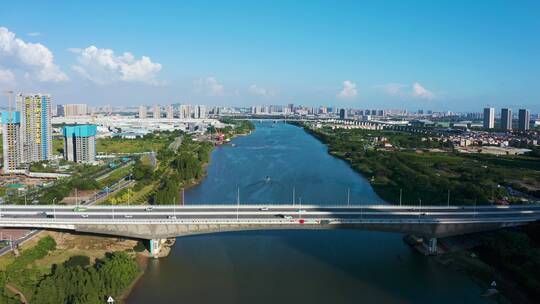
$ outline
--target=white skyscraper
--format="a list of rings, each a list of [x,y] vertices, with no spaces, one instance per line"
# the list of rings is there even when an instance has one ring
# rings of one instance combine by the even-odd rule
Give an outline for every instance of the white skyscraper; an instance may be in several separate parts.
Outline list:
[[[206,118],[206,107],[203,105],[199,105],[195,108],[197,109],[196,114],[196,118],[202,119]]]
[[[145,106],[140,106],[139,109],[139,118],[144,119],[148,118],[147,117],[147,107]]]
[[[183,119],[187,119],[191,118],[191,112],[192,114],[191,105],[180,105],[180,118]]]
[[[153,109],[153,117],[154,119],[158,119],[161,118],[161,107],[159,105],[155,105]]]
[[[484,128],[489,129],[493,129],[495,125],[495,109],[491,107],[489,108],[484,108],[483,125]]]
[[[166,118],[169,119],[173,119],[174,117],[174,107],[172,105],[168,105],[166,111]]]
[[[38,94],[17,94],[17,109],[20,113],[20,127],[22,158],[22,163],[28,163],[52,159],[52,150],[51,99],[50,95]]]
[[[80,116],[87,115],[88,113],[88,108],[87,104],[67,104],[63,105],[64,116],[68,117],[73,116]]]

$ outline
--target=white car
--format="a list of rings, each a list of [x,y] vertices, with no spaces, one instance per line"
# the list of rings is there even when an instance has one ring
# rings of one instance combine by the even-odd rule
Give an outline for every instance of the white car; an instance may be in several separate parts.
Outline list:
[[[304,213],[307,211],[305,210],[301,209],[297,211],[300,213]]]
[[[267,207],[263,207],[258,210],[262,211],[267,211],[270,209]]]
[[[294,218],[290,215],[284,215],[284,217],[282,218],[286,219],[290,219]]]
[[[82,214],[81,217],[84,218],[88,218],[89,217],[88,214]]]
[[[133,218],[133,216],[128,214],[127,214],[123,216],[125,217],[123,218]]]
[[[175,216],[168,216],[168,219],[177,219],[177,217]]]
[[[153,207],[148,207],[144,210],[148,211],[152,211],[153,209]]]

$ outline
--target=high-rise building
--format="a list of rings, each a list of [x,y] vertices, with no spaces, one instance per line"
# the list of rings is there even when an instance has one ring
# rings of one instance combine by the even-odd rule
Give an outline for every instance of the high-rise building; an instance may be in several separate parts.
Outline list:
[[[343,119],[347,119],[347,113],[346,109],[340,109],[339,115],[340,119],[345,120]]]
[[[88,108],[87,104],[66,104],[64,105],[63,106],[63,110],[64,116],[69,117],[76,116],[80,116],[87,115],[88,113]]]
[[[63,130],[64,142],[64,159],[79,163],[87,163],[94,162],[96,154],[95,145],[95,137],[97,128],[96,125],[75,125],[73,126],[64,126]]]
[[[196,108],[196,118],[202,119],[206,118],[206,107],[203,105],[198,105]]]
[[[493,129],[495,125],[495,109],[491,107],[489,108],[484,108],[483,121],[483,127],[486,129]]]
[[[169,119],[173,119],[174,117],[174,107],[172,105],[168,105],[166,111],[166,118]]]
[[[61,117],[65,116],[64,106],[62,105],[57,105],[56,108],[56,116]]]
[[[51,99],[50,95],[38,94],[19,94],[16,96],[17,102],[17,109],[20,113],[20,128],[22,156],[22,163],[28,163],[51,159],[52,155],[52,140],[51,109]]]
[[[191,118],[191,105],[180,105],[180,118],[183,119],[187,119]]]
[[[2,112],[1,116],[3,144],[3,167],[4,173],[9,173],[19,169],[22,161],[21,149],[20,140],[20,112],[13,112],[5,111],[7,112]]]
[[[161,109],[159,105],[155,105],[153,109],[153,117],[154,119],[158,119],[161,118]]]
[[[501,129],[504,130],[508,131],[512,130],[512,110],[509,108],[503,108],[501,111]]]
[[[518,129],[522,131],[526,131],[530,129],[530,111],[526,109],[519,109],[518,122]]]
[[[139,109],[139,118],[142,119],[146,119],[147,117],[147,107],[145,106],[140,106]]]

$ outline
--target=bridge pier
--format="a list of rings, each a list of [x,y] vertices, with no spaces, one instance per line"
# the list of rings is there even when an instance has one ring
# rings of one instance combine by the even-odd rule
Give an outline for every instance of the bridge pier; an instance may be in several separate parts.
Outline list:
[[[429,239],[428,248],[428,252],[433,255],[437,253],[437,238],[431,238]]]
[[[150,239],[149,242],[149,251],[150,255],[154,258],[159,258],[160,252],[161,252],[162,244],[167,240],[163,239]]]

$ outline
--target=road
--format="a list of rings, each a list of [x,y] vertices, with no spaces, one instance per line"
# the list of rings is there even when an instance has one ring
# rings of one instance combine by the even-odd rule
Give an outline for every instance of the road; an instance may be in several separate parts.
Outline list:
[[[306,205],[302,206],[282,205],[240,205],[170,206],[83,206],[84,210],[77,210],[72,206],[4,206],[0,207],[0,220],[39,220],[54,220],[71,219],[81,223],[95,219],[119,222],[126,220],[169,220],[173,221],[196,220],[249,220],[253,219],[260,220],[293,220],[297,219],[336,220],[410,220],[443,222],[448,221],[484,221],[504,221],[510,219],[540,219],[540,205],[496,206],[461,207],[427,206],[422,207],[416,206],[396,206],[380,205],[325,207]]]
[[[126,177],[117,182],[114,187],[107,192],[106,191],[102,191],[96,194],[94,198],[80,205],[89,206],[93,205],[100,200],[114,193],[127,187],[131,183],[133,183],[133,181],[126,180]],[[42,230],[31,230],[29,233],[21,238],[12,241],[12,245],[0,249],[0,257],[7,253],[11,251],[13,247],[20,245],[38,235]],[[35,208],[40,211],[34,211],[36,212],[46,212],[45,208],[44,210],[39,210],[40,207],[40,205],[27,206],[31,208]],[[4,216],[2,213],[3,208],[7,207],[9,205],[0,205],[0,218]],[[75,206],[69,206],[67,208],[71,209]],[[18,215],[13,215],[16,217]],[[8,215],[5,216],[8,217]]]

